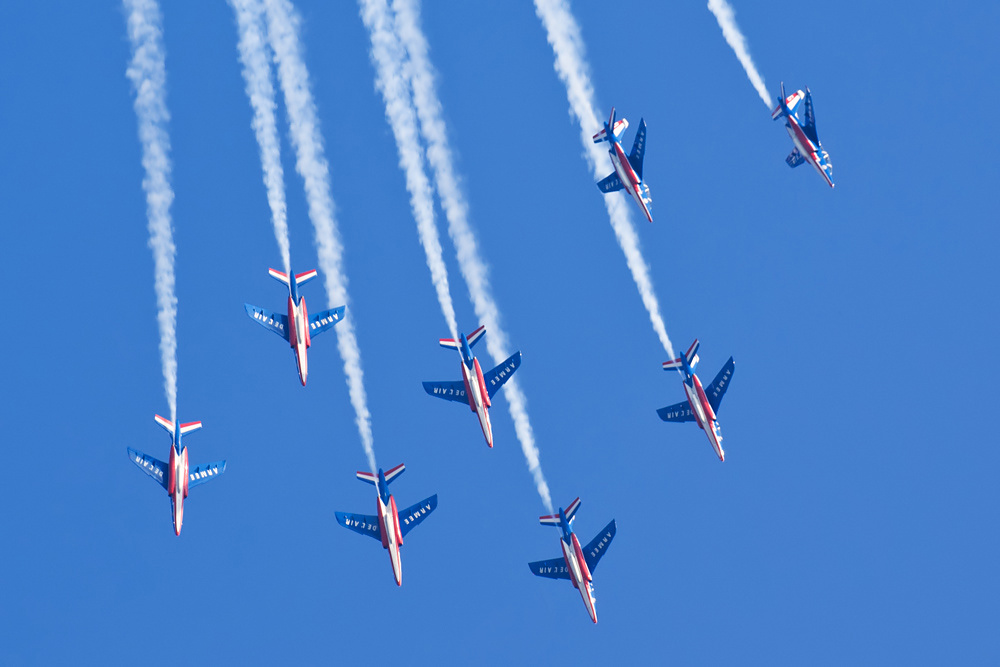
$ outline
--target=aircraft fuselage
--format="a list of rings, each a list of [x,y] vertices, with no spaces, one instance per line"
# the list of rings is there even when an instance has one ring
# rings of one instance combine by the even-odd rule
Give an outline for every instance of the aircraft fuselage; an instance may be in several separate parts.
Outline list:
[[[488,392],[485,386],[485,381],[477,358],[473,357],[471,367],[463,360],[461,364],[462,373],[470,408],[478,417],[484,436],[489,447],[493,448],[493,439],[490,419],[488,410],[491,404]]]
[[[803,158],[818,172],[831,187],[833,187],[833,182],[820,163],[820,156],[822,149],[811,141],[802,129],[795,117],[790,114],[787,114],[785,120],[786,129],[795,147]]]
[[[393,495],[389,495],[388,503],[383,502],[382,497],[377,496],[382,545],[388,550],[395,580],[399,587],[401,584],[401,562],[399,549],[402,544],[402,539],[399,524],[398,513]]]
[[[308,324],[308,315],[304,297],[300,297],[297,305],[291,295],[288,300],[289,341],[296,358],[298,372],[301,384],[305,386],[307,381],[308,369],[307,350],[311,343]]]
[[[592,583],[592,578],[577,537],[575,533],[570,533],[568,537],[564,537],[560,541],[565,562],[573,585],[580,593],[592,621],[596,624],[597,618]]]
[[[609,151],[614,168],[625,188],[641,208],[649,221],[652,222],[650,213],[643,197],[642,186],[641,180],[635,172],[627,158],[619,141],[612,141],[612,147]]]
[[[168,493],[171,499],[172,516],[175,534],[179,536],[182,527],[183,517],[183,508],[184,500],[188,494],[188,455],[186,447],[182,448],[180,454],[177,453],[177,447],[172,446],[170,450],[168,485]]]
[[[716,416],[705,393],[699,378],[691,374],[691,384],[684,382],[683,384],[689,404],[699,426],[706,434],[712,446],[720,460],[724,461],[724,452],[721,445],[722,438],[718,431],[718,424]]]

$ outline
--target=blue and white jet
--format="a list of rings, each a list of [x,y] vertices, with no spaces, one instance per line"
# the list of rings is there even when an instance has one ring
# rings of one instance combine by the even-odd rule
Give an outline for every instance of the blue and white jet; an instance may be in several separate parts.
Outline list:
[[[397,587],[401,585],[401,563],[399,550],[407,533],[424,520],[437,506],[437,498],[436,494],[398,513],[394,497],[388,493],[388,484],[405,471],[404,463],[399,465],[385,472],[379,468],[377,475],[360,471],[356,473],[358,478],[377,487],[377,515],[350,514],[339,512],[335,513],[337,522],[346,528],[381,541],[382,547],[388,550]]]
[[[484,373],[471,349],[485,334],[485,326],[481,326],[467,336],[461,333],[459,340],[449,339],[439,339],[439,343],[442,347],[459,350],[461,361],[462,381],[422,382],[423,386],[429,395],[465,404],[478,416],[482,431],[489,447],[493,448],[493,435],[488,411],[491,406],[491,399],[521,364],[521,352],[516,352],[500,364],[488,372]]]
[[[201,421],[175,424],[162,416],[155,415],[154,420],[172,435],[172,442],[168,464],[131,448],[127,448],[127,455],[139,468],[163,487],[170,497],[173,523],[175,534],[179,536],[182,528],[184,500],[191,488],[215,479],[225,472],[226,460],[196,466],[189,469],[188,452],[181,442],[183,434],[202,428]]]
[[[274,278],[288,287],[289,293],[286,316],[279,314],[245,303],[246,313],[257,323],[288,341],[295,355],[298,373],[302,386],[306,385],[308,371],[307,350],[311,345],[311,338],[331,328],[343,319],[345,310],[343,306],[309,316],[304,297],[299,295],[297,288],[317,276],[317,270],[289,275],[271,268],[268,273]]]
[[[708,388],[704,389],[694,370],[699,360],[697,353],[701,343],[696,339],[686,353],[679,358],[663,363],[663,370],[679,370],[683,377],[683,386],[687,397],[686,401],[659,409],[657,413],[662,420],[672,422],[696,421],[701,429],[705,432],[720,461],[724,461],[725,454],[721,445],[722,438],[717,416],[722,399],[727,390],[734,371],[734,361],[731,356]]]
[[[651,202],[648,185],[642,180],[643,162],[646,143],[646,124],[642,118],[634,140],[631,152],[626,156],[618,138],[628,126],[628,122],[625,118],[615,121],[615,108],[612,109],[609,121],[604,124],[604,128],[592,137],[595,144],[607,140],[611,145],[609,152],[615,171],[596,184],[603,193],[615,192],[624,188],[640,206],[648,220],[652,222],[651,214],[648,206]]]
[[[772,119],[784,118],[786,129],[794,144],[793,151],[787,156],[786,161],[790,167],[794,168],[806,162],[812,165],[820,174],[831,188],[835,186],[832,180],[832,163],[817,136],[811,93],[807,86],[806,92],[799,90],[786,98],[784,86],[782,81],[777,106],[772,112]],[[797,114],[797,105],[805,99],[804,123],[800,123]]]
[[[579,496],[566,509],[560,508],[556,515],[541,516],[539,520],[542,525],[553,525],[561,528],[562,534],[560,542],[562,550],[562,557],[544,561],[532,562],[528,564],[530,569],[535,575],[554,579],[569,579],[573,585],[580,593],[592,621],[597,624],[597,619],[592,581],[593,573],[614,537],[616,533],[616,521],[612,520],[586,547],[582,547],[571,525],[580,504]]]

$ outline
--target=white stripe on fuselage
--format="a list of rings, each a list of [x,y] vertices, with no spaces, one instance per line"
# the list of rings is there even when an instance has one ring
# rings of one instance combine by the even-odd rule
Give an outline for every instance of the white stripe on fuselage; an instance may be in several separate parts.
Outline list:
[[[295,350],[300,378],[304,382],[308,374],[307,349],[305,345],[305,339],[306,325],[303,314],[302,304],[300,300],[299,304],[292,303],[293,321],[292,325],[296,333],[296,346]]]
[[[461,365],[464,379],[469,389],[470,397],[480,422],[481,427],[488,444],[492,447],[492,441],[491,424],[489,418],[488,410],[485,405],[482,394],[478,376],[475,372],[475,366],[471,369],[467,367],[464,361]]]
[[[401,563],[399,551],[399,545],[396,541],[397,528],[396,523],[396,517],[392,514],[391,506],[383,503],[380,496],[378,497],[379,511],[381,516],[382,530],[385,531],[387,546],[393,571],[397,584],[401,585]]]
[[[645,202],[643,202],[640,187],[640,181],[628,161],[620,145],[616,143],[611,151],[611,157],[615,170],[623,184],[629,193],[644,211],[649,219],[650,217]]]
[[[596,622],[596,611],[590,583],[584,580],[581,567],[576,557],[575,550],[562,539],[560,541],[565,559],[567,563],[572,582],[579,591],[587,609],[593,621]]]
[[[715,429],[715,422],[708,419],[696,388],[690,386],[686,383],[684,383],[685,390],[689,403],[697,421],[704,431],[717,455],[720,459],[724,459],[724,453],[722,449],[720,439]]]

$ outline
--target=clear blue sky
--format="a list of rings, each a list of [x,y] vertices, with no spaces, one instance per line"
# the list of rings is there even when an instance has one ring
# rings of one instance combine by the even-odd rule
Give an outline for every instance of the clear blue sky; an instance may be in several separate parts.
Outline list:
[[[315,340],[308,388],[299,387],[290,350],[245,317],[244,301],[280,310],[285,296],[265,270],[279,264],[237,57],[235,19],[225,2],[172,2],[164,9],[178,269],[179,417],[206,425],[186,441],[194,461],[229,460],[225,477],[191,492],[181,538],[171,531],[168,498],[124,456],[128,445],[165,458],[170,441],[151,417],[168,409],[163,394],[136,121],[125,71],[130,51],[117,2],[0,4],[0,242],[6,324],[1,331],[4,482],[0,487],[0,663],[327,663],[385,658],[420,663],[883,664],[995,663],[1000,657],[997,636],[997,323],[996,126],[999,7],[992,3],[851,4],[737,2],[737,17],[769,89],[812,87],[820,136],[834,163],[835,191],[806,167],[791,171],[783,162],[792,145],[780,124],[771,121],[702,0],[690,3],[576,2],[600,106],[649,124],[645,171],[654,199],[652,226],[634,217],[674,344],[701,338],[702,374],[709,377],[733,354],[738,368],[720,414],[728,461],[720,463],[695,425],[663,424],[654,410],[684,397],[648,322],[586,165],[545,35],[530,3],[428,2],[423,17],[459,171],[504,321],[525,362],[519,372],[555,502],[583,498],[575,528],[587,539],[613,517],[619,532],[595,577],[600,624],[593,626],[571,585],[532,577],[525,563],[559,555],[556,531],[536,524],[542,511],[501,396],[493,413],[496,447],[488,451],[471,413],[424,395],[420,380],[458,378],[454,357],[435,344],[445,334],[368,55],[368,37],[353,2],[300,2],[304,43],[331,171],[380,465],[408,464],[393,491],[404,506],[438,492],[440,509],[405,540],[400,590],[378,545],[335,525],[334,510],[372,512],[373,493],[353,477],[365,465],[333,333]],[[283,134],[294,269],[314,269],[316,258],[302,188]],[[477,327],[450,245],[446,247],[461,329]],[[303,289],[313,311],[326,301],[320,284]]]

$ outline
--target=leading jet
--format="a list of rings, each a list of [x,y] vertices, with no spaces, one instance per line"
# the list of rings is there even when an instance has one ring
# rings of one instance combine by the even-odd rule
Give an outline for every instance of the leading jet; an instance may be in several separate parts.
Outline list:
[[[831,188],[835,187],[832,178],[832,163],[817,136],[811,93],[808,86],[804,95],[800,89],[786,98],[784,86],[782,81],[777,106],[772,112],[772,119],[784,118],[786,129],[794,144],[793,150],[786,158],[787,163],[792,169],[807,162],[817,170]],[[797,114],[797,105],[805,98],[804,123],[800,123]]]
[[[696,339],[686,353],[679,358],[663,363],[663,370],[677,370],[681,372],[687,400],[683,402],[659,409],[657,413],[662,420],[672,422],[696,421],[705,434],[721,462],[725,460],[725,454],[721,445],[722,438],[717,416],[722,399],[727,390],[734,371],[734,359],[730,357],[708,388],[704,389],[694,370],[699,360],[697,353],[701,343]]]
[[[623,118],[615,122],[615,108],[612,109],[609,121],[604,124],[604,129],[593,136],[594,143],[609,142],[611,146],[609,152],[615,171],[596,184],[603,193],[610,193],[624,188],[636,201],[650,222],[652,222],[651,214],[648,206],[651,202],[648,185],[642,180],[643,162],[646,143],[646,124],[642,118],[631,151],[627,157],[618,138],[628,126],[628,121]]]
[[[586,547],[582,548],[576,535],[572,529],[571,524],[580,505],[579,496],[564,511],[561,507],[556,515],[541,516],[539,520],[542,525],[553,525],[561,528],[562,532],[560,543],[562,550],[562,557],[544,561],[532,562],[528,564],[531,571],[538,576],[556,579],[569,579],[573,585],[580,593],[592,621],[597,624],[597,619],[592,581],[592,576],[599,562],[616,534],[616,521],[612,520]]]
[[[459,350],[461,361],[462,381],[422,382],[423,386],[429,395],[465,404],[477,415],[488,446],[493,448],[493,435],[488,411],[491,406],[491,399],[521,364],[521,352],[516,352],[503,362],[488,372],[484,373],[471,349],[485,334],[485,326],[481,326],[467,336],[461,333],[459,340],[449,339],[439,339],[439,343],[442,347]]]
[[[398,513],[394,497],[388,493],[388,484],[404,472],[405,467],[403,463],[385,472],[380,468],[376,476],[368,472],[356,472],[358,479],[377,487],[377,514],[373,516],[335,512],[337,522],[346,528],[381,541],[382,547],[388,550],[395,580],[398,586],[401,586],[401,563],[399,550],[407,533],[424,520],[437,506],[437,498],[436,494]]]
[[[289,293],[287,308],[287,316],[272,312],[249,304],[245,304],[246,313],[257,323],[288,341],[295,355],[298,373],[302,386],[306,385],[308,371],[307,350],[311,345],[311,338],[331,328],[343,319],[345,310],[343,306],[309,316],[307,310],[305,300],[298,292],[298,288],[317,276],[316,270],[290,275],[271,268],[268,273],[275,279],[288,287]]]
[[[127,448],[127,455],[139,468],[163,487],[170,497],[174,530],[176,535],[180,535],[183,519],[183,505],[190,489],[201,484],[211,481],[225,472],[226,460],[196,466],[189,469],[188,451],[181,441],[183,435],[201,428],[202,422],[175,423],[156,414],[154,420],[172,435],[172,442],[168,464],[131,448]]]

